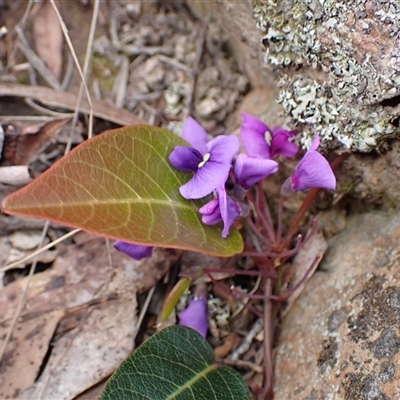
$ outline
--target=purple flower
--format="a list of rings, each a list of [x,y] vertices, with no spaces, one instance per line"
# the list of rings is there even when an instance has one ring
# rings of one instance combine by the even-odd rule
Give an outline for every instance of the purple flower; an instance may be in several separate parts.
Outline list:
[[[136,260],[140,260],[144,258],[151,257],[152,253],[153,247],[134,244],[121,241],[115,241],[114,246],[117,250],[122,252]]]
[[[206,337],[208,328],[207,303],[207,298],[202,296],[201,297],[193,299],[190,301],[186,309],[179,313],[179,325],[185,326],[194,329],[204,337]]]
[[[252,186],[264,178],[269,175],[277,172],[278,168],[278,163],[274,161],[269,159],[255,158],[249,157],[244,154],[240,154],[236,159],[234,170],[235,182],[247,190]]]
[[[222,180],[228,173],[231,167],[232,160],[239,148],[239,143],[237,138],[233,135],[225,136],[219,136],[209,141],[205,131],[193,118],[189,117],[185,123],[183,128],[182,137],[194,147],[176,146],[169,157],[169,161],[172,166],[180,171],[189,172],[193,172],[194,176],[185,184],[180,187],[179,190],[182,196],[187,199],[198,199],[206,196],[215,190]]]
[[[298,151],[298,145],[288,140],[298,133],[295,131],[288,131],[278,126],[274,127],[272,130],[259,119],[249,114],[244,113],[242,116],[243,122],[240,128],[240,134],[244,148],[248,156],[253,157],[260,157],[266,159],[270,159],[278,155],[285,157],[293,157]]]
[[[207,143],[210,139],[207,133],[204,129],[196,120],[189,116],[185,121],[183,128],[182,127],[181,137],[189,143],[196,149],[201,153],[205,153],[207,150]]]
[[[336,178],[328,162],[320,153],[316,151],[320,143],[318,134],[314,139],[309,149],[297,166],[291,177],[286,180],[281,189],[281,194],[284,196],[288,196],[294,191],[303,191],[312,188],[322,188],[332,190],[336,189]]]
[[[241,210],[239,204],[229,197],[226,192],[225,187],[225,182],[216,189],[217,198],[212,199],[212,200],[199,209],[199,211],[202,215],[202,222],[207,225],[213,225],[221,221],[223,222],[224,226],[222,233],[222,237],[226,238],[233,223],[241,214]]]

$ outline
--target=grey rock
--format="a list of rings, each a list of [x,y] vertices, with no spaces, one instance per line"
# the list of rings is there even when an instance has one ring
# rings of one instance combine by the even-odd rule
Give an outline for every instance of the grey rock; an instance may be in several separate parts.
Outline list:
[[[332,0],[284,0],[277,2],[266,0],[255,0],[254,14],[259,28],[264,32],[263,42],[266,48],[265,58],[281,75],[279,99],[292,125],[299,127],[302,132],[301,143],[307,148],[315,133],[319,133],[326,147],[333,148],[339,141],[345,148],[366,152],[381,147],[386,140],[399,134],[400,96],[400,4],[397,0],[379,1],[350,0],[346,1]]]
[[[276,365],[275,400],[337,399],[354,400],[389,400],[400,399],[400,295],[400,251],[398,247],[400,236],[400,214],[370,213],[351,217],[345,230],[330,240],[327,255],[286,318],[283,322],[282,331],[276,354]]]

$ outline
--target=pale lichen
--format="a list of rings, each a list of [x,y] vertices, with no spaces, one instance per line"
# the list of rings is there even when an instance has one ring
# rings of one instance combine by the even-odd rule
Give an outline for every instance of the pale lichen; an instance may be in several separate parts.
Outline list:
[[[306,147],[318,131],[324,145],[330,148],[337,147],[338,142],[347,148],[362,151],[381,148],[387,139],[399,135],[400,105],[400,2],[396,0],[262,0],[254,0],[254,14],[258,26],[264,33],[263,42],[266,48],[265,58],[268,64],[281,74],[279,100],[288,118],[287,124],[304,132],[300,141]]]

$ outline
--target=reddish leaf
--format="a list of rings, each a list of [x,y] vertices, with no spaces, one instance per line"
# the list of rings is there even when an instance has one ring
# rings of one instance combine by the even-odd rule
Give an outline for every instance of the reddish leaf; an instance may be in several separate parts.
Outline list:
[[[243,248],[243,242],[239,233],[232,228],[227,239],[221,238],[221,226],[205,226],[200,220],[198,209],[205,202],[199,201],[186,201],[179,193],[178,188],[189,179],[190,175],[175,170],[169,165],[168,157],[174,146],[187,144],[181,138],[163,129],[145,126],[135,126],[113,130],[87,141],[76,148],[32,183],[7,197],[3,203],[3,211],[10,214],[45,218],[100,235],[146,245],[185,249],[226,257],[241,252]]]

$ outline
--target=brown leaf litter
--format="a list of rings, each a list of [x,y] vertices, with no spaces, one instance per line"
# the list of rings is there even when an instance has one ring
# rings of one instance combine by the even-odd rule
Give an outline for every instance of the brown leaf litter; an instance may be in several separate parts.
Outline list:
[[[43,60],[56,80],[60,82],[62,77],[63,55],[63,37],[60,23],[52,6],[49,0],[44,0],[39,6],[39,8],[32,21],[33,33],[35,48],[39,57]]]
[[[0,397],[13,396],[20,392],[20,398],[48,398],[69,399],[74,397],[111,374],[133,349],[136,326],[136,293],[146,290],[153,286],[177,259],[179,252],[163,251],[156,251],[153,258],[137,262],[111,249],[112,265],[108,264],[107,246],[103,245],[105,240],[80,234],[81,245],[63,246],[52,267],[43,272],[35,274],[26,296],[26,300],[20,320],[15,329],[0,370],[1,379],[8,384],[0,385],[3,389]],[[26,277],[15,281],[0,291],[0,325],[4,331],[8,325],[20,296]],[[24,380],[12,378],[19,375],[22,363],[27,372]],[[43,366],[42,364],[50,343],[51,354],[49,359]],[[21,345],[30,348],[29,352],[21,351]],[[45,368],[37,381],[36,379],[40,368]],[[53,336],[56,326],[60,323],[56,336]],[[32,362],[26,364],[27,356]],[[102,301],[93,301],[93,299],[105,299]]]

